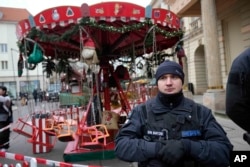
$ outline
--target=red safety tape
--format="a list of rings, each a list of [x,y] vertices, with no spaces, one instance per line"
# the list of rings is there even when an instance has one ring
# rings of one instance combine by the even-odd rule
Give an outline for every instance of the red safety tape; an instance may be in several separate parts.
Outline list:
[[[4,167],[2,166],[6,165],[9,167],[15,167],[18,163],[19,164],[18,162],[16,165],[12,164],[8,164],[10,165],[6,164],[4,164],[0,163],[0,167]],[[22,165],[22,167],[29,167],[29,163],[26,161],[24,161]]]
[[[22,167],[29,167],[29,163],[26,161],[24,161],[22,165]]]
[[[29,162],[32,158],[36,159],[37,163],[38,164],[47,165],[51,165],[61,167],[100,167],[102,166],[88,165],[74,164],[63,162],[50,160],[42,158],[26,156],[19,154],[15,154],[7,152],[4,152],[0,151],[0,157],[3,157],[9,159],[21,161],[27,161]]]

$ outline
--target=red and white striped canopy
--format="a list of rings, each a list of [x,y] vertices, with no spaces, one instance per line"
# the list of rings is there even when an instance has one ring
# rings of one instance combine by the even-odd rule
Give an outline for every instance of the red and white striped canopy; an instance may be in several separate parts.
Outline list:
[[[89,6],[85,3],[80,6],[59,6],[47,9],[37,14],[19,22],[16,28],[16,33],[19,40],[21,41],[26,38],[30,38],[40,44],[45,51],[45,55],[55,57],[55,48],[61,52],[66,51],[75,52],[75,54],[79,53],[81,46],[81,39],[91,37],[100,53],[98,54],[105,55],[118,56],[129,52],[133,46],[137,51],[137,55],[144,53],[143,47],[145,47],[145,38],[152,25],[157,25],[158,29],[155,36],[158,49],[166,49],[173,46],[179,40],[180,36],[176,35],[175,33],[180,31],[180,20],[174,13],[168,10],[157,8],[153,8],[149,6],[145,8],[135,4],[123,2],[102,2]],[[64,36],[71,33],[71,38],[64,41],[61,38],[57,40],[48,39],[51,38]],[[88,24],[82,24],[83,18],[88,18],[91,22]],[[74,33],[78,27],[78,31],[84,30],[82,33]],[[151,21],[149,26],[146,21]],[[35,34],[33,30],[37,30]]]

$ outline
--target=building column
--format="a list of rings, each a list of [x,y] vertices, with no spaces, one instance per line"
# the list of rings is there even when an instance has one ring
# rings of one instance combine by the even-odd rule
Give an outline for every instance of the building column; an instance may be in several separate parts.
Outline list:
[[[184,96],[188,98],[193,99],[193,95],[191,91],[190,92],[188,85],[189,87],[188,82],[188,68],[187,57],[182,57],[184,58],[181,58],[183,62],[183,70],[185,75],[184,82],[183,90]]]
[[[203,97],[203,104],[210,108],[214,111],[218,111],[225,110],[225,91],[223,90],[221,74],[220,62],[219,45],[218,37],[217,24],[217,13],[216,9],[215,0],[201,0],[202,21],[203,23],[204,42],[205,46],[205,56],[206,60],[208,89],[207,90]]]

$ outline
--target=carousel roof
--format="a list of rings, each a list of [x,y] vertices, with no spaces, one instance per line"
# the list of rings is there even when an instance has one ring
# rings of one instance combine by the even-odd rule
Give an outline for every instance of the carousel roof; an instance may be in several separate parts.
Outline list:
[[[123,2],[102,2],[90,6],[84,2],[81,6],[59,6],[47,9],[37,14],[19,22],[16,29],[20,51],[24,53],[26,49],[31,52],[30,45],[37,43],[42,49],[44,55],[55,59],[62,58],[80,58],[82,48],[84,47],[84,41],[89,38],[93,40],[96,51],[100,60],[104,59],[107,60],[114,59],[128,55],[140,56],[147,52],[147,53],[158,50],[163,50],[172,47],[181,39],[183,32],[180,28],[180,20],[174,13],[168,10],[157,8],[152,8],[151,6],[143,7],[135,4]]]

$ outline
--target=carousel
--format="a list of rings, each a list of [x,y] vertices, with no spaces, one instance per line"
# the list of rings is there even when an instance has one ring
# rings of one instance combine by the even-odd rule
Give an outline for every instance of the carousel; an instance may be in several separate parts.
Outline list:
[[[152,78],[155,67],[164,61],[166,57],[176,55],[176,46],[180,47],[183,32],[180,28],[180,20],[174,13],[168,10],[148,6],[145,8],[135,4],[123,2],[102,2],[90,6],[84,2],[81,6],[59,6],[47,9],[18,23],[16,29],[20,54],[18,62],[18,74],[21,78],[23,69],[34,70],[41,62],[47,77],[51,77],[56,73],[60,75],[61,92],[59,98],[60,105],[58,109],[49,112],[32,113],[32,124],[28,124],[26,118],[20,118],[12,131],[26,136],[28,141],[34,146],[33,153],[44,153],[52,151],[56,141],[67,142],[63,157],[66,162],[90,160],[110,159],[114,158],[114,139],[117,132],[123,124],[132,108],[151,97],[147,89],[148,78]],[[145,78],[135,79],[138,69],[145,69]],[[168,54],[163,51],[169,48],[174,48],[173,54]]]

